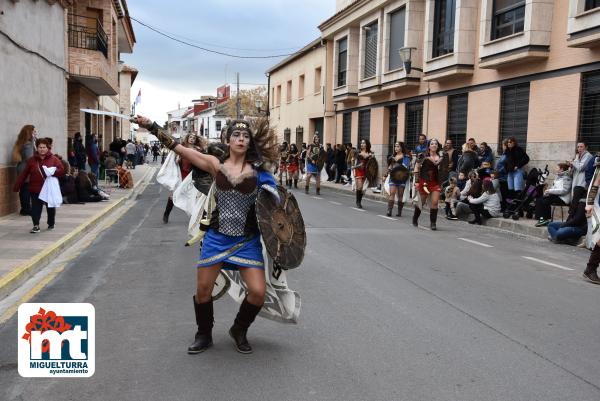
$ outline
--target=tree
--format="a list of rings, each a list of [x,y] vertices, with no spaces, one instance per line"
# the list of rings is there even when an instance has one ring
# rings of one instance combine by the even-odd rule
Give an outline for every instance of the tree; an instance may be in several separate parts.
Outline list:
[[[265,115],[268,106],[267,103],[267,90],[265,86],[259,86],[251,89],[241,89],[239,94],[240,98],[240,113],[242,117],[255,117],[261,115]],[[233,95],[227,102],[227,116],[232,119],[236,119],[236,105],[237,97]],[[259,114],[256,104],[257,99],[261,102],[261,113]]]

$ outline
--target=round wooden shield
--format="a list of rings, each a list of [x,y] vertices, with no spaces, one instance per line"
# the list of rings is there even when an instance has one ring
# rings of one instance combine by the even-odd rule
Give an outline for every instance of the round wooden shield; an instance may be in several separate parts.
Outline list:
[[[409,171],[407,167],[402,164],[397,163],[393,167],[390,173],[390,178],[395,181],[405,181],[407,180],[409,175]]]
[[[372,157],[367,160],[365,168],[365,174],[366,178],[369,182],[369,185],[372,186],[376,184],[376,182],[378,175],[378,165],[377,160],[374,158],[376,157]]]
[[[265,247],[275,264],[285,270],[296,268],[300,265],[303,259],[306,245],[306,235],[304,222],[295,197],[282,186],[276,186],[281,201],[276,200],[274,195],[265,190],[260,190],[256,203],[256,216]]]
[[[420,170],[419,176],[426,181],[431,181],[436,175],[436,171],[437,167],[431,159],[427,158],[425,158],[422,162]]]

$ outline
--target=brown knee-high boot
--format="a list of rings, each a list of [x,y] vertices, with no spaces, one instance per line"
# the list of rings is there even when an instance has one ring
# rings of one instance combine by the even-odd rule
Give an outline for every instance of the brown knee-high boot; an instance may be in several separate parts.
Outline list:
[[[195,354],[200,353],[212,346],[212,331],[214,319],[213,302],[211,299],[209,302],[198,304],[194,296],[193,297],[197,329],[194,342],[188,347],[188,354]]]
[[[356,190],[356,206],[357,208],[362,209],[362,203],[361,203],[363,195],[362,191]]]
[[[249,303],[245,297],[242,303],[233,325],[230,329],[229,333],[235,343],[237,351],[245,354],[252,353],[252,348],[248,342],[246,336],[248,329],[253,322],[263,306],[257,306]]]
[[[387,217],[392,216],[393,207],[394,207],[395,202],[392,198],[392,200],[388,200],[388,202]]]
[[[600,263],[600,247],[597,243],[593,249],[589,259],[588,263],[584,272],[583,277],[589,281],[596,284],[600,284],[600,279],[597,274],[597,270]]]
[[[400,200],[398,202],[398,210],[396,215],[397,217],[401,217],[402,213],[402,211],[404,203]]]
[[[169,219],[169,216],[174,206],[174,205],[173,201],[171,197],[169,197],[168,200],[165,211],[163,215],[163,221],[165,224],[168,223]]]

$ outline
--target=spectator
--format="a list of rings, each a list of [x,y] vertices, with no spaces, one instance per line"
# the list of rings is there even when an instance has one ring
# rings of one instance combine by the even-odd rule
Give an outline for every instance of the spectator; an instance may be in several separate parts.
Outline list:
[[[100,162],[99,158],[100,156],[97,137],[95,134],[91,134],[90,141],[87,151],[88,163],[90,167],[91,172],[99,179],[99,166]]]
[[[117,182],[118,177],[118,173],[116,171],[118,154],[111,151],[104,160],[104,166],[106,177],[111,181]]]
[[[159,154],[160,154],[160,150],[157,144],[155,142],[152,147],[151,149],[153,157],[153,162],[157,162]]]
[[[16,163],[16,169],[18,176],[26,168],[28,160],[34,155],[35,149],[35,143],[37,132],[33,125],[24,125],[21,129],[13,148],[12,155],[12,159],[13,163]],[[29,184],[26,180],[21,186],[19,192],[20,206],[21,204],[20,215],[31,215],[31,196],[29,190]]]
[[[523,167],[528,164],[529,158],[524,149],[519,146],[515,137],[509,137],[507,143],[505,168],[507,172],[507,176],[508,192],[507,197],[511,199],[517,198],[520,191],[523,190],[525,184],[524,179]]]
[[[75,180],[77,195],[79,201],[84,202],[99,202],[104,199],[94,190],[92,182],[88,175],[85,171],[79,170],[78,174]]]
[[[345,185],[351,185],[352,183],[352,159],[354,158],[355,148],[354,149],[351,142],[348,143],[346,143],[346,173],[347,181]]]
[[[567,219],[565,222],[551,222],[548,226],[549,240],[556,243],[566,243],[576,245],[581,236],[585,235],[587,230],[587,222],[585,210],[586,192],[586,188],[579,186],[573,187],[573,197],[571,202]]]
[[[346,154],[345,149],[341,144],[337,144],[336,147],[335,159],[336,167],[336,178],[335,183],[341,183],[342,176],[346,171]]]
[[[470,171],[468,174],[468,180],[466,181],[464,186],[460,193],[460,200],[462,201],[466,200],[469,195],[474,195],[472,194],[471,189],[475,183],[477,183],[478,179],[477,174],[475,171]]]
[[[126,170],[120,165],[118,165],[117,168],[119,176],[119,187],[121,188],[125,188],[130,189],[134,187],[133,178],[131,172]]]
[[[76,190],[75,179],[72,172],[77,171],[77,167],[71,167],[68,162],[62,161],[63,166],[65,173],[62,177],[59,178],[59,182],[62,196],[63,196],[63,203],[68,204],[72,204],[79,203]]]
[[[418,139],[418,143],[416,147],[415,148],[415,155],[417,155],[421,153],[425,153],[428,150],[429,146],[429,141],[427,140],[427,136],[424,134],[419,134]]]
[[[169,149],[167,147],[163,146],[162,145],[161,154],[161,164],[163,164],[165,160],[167,155],[168,155]]]
[[[25,181],[29,178],[29,190],[32,202],[31,216],[33,224],[33,227],[30,233],[39,233],[40,229],[39,224],[43,207],[46,204],[48,229],[50,230],[54,229],[56,210],[54,207],[49,207],[46,203],[39,199],[39,195],[42,189],[46,176],[42,166],[51,167],[57,167],[53,176],[59,178],[64,174],[63,166],[61,162],[51,151],[51,142],[46,138],[42,138],[37,140],[36,146],[37,150],[33,156],[29,158],[25,167],[17,178],[13,190],[17,193]]]
[[[585,187],[586,179],[586,170],[590,161],[595,158],[587,151],[587,144],[584,142],[578,142],[577,147],[575,158],[570,162],[570,166],[572,171],[572,181],[573,189],[578,186]]]
[[[126,146],[125,145],[127,155],[127,159],[129,163],[128,167],[131,168],[135,169],[136,161],[136,153],[137,149],[135,144],[130,140],[128,140]]]
[[[482,217],[487,219],[502,216],[500,199],[493,186],[492,180],[488,178],[483,180],[482,189],[482,194],[478,197],[472,196],[468,196],[469,206],[475,217],[473,221],[469,221],[470,224],[476,224],[481,225],[483,222]]]
[[[457,188],[461,191],[463,190],[465,186],[467,181],[466,175],[464,172],[460,172],[458,173],[457,182]]]
[[[498,181],[500,186],[500,190],[502,206],[502,210],[504,211],[506,207],[506,200],[508,196],[508,175],[506,169],[506,164],[507,152],[506,154],[508,139],[504,139],[502,142],[502,153],[498,160],[496,164],[495,177]]]
[[[460,195],[460,191],[457,185],[457,179],[452,176],[449,180],[449,185],[446,187],[444,192],[445,196],[445,212],[447,220],[457,220],[456,213],[456,206],[459,200]]]
[[[459,157],[459,152],[454,149],[454,145],[452,139],[447,139],[445,142],[444,148],[444,152],[448,154],[449,163],[448,168],[449,172],[453,172],[457,170]]]
[[[334,172],[335,160],[334,151],[332,148],[331,143],[327,143],[326,146],[326,167],[325,165],[326,172],[328,176],[327,181],[332,181],[335,179]]]
[[[136,165],[140,165],[144,164],[144,154],[145,156],[144,150],[145,152],[143,144],[140,143],[142,142],[137,141],[136,144],[136,162],[135,160]]]
[[[589,188],[590,185],[594,174],[597,163],[600,163],[600,159],[597,157],[599,156],[597,153],[596,157],[591,157],[586,167],[585,176],[585,188]]]
[[[85,170],[86,158],[86,152],[80,132],[76,132],[74,136],[74,140],[73,144],[74,148],[76,163],[76,167],[80,170]]]
[[[491,168],[493,165],[494,158],[492,149],[488,146],[486,142],[482,142],[479,146],[479,155],[478,153],[479,166],[482,166],[484,162],[485,163],[488,162]]]
[[[477,152],[473,150],[472,145],[469,145],[469,143],[465,143],[462,148],[462,154],[458,162],[458,171],[467,174],[476,168],[478,164],[478,157]]]
[[[544,191],[543,196],[536,199],[536,218],[539,219],[535,226],[538,227],[548,225],[550,221],[551,209],[552,205],[564,206],[569,204],[571,199],[571,191],[572,181],[568,171],[570,165],[566,163],[559,163],[557,166],[556,177],[551,188]]]

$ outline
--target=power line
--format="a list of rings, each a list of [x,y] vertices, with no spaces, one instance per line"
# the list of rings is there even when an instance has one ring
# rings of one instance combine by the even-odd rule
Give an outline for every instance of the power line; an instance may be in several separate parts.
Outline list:
[[[234,58],[247,59],[264,59],[285,57],[294,55],[298,53],[298,52],[283,54],[274,55],[254,56],[238,55],[219,51],[200,46],[177,38],[164,32],[145,23],[140,21],[135,18],[130,16],[130,19],[151,30],[161,35],[179,43],[202,50],[208,52],[225,56]]]
[[[40,58],[50,65],[60,70],[64,73],[68,75],[69,73],[65,68],[50,60],[42,54],[28,48],[21,44],[15,40],[8,34],[1,30],[0,29],[0,34],[7,38],[13,45],[25,52],[36,56]]]

